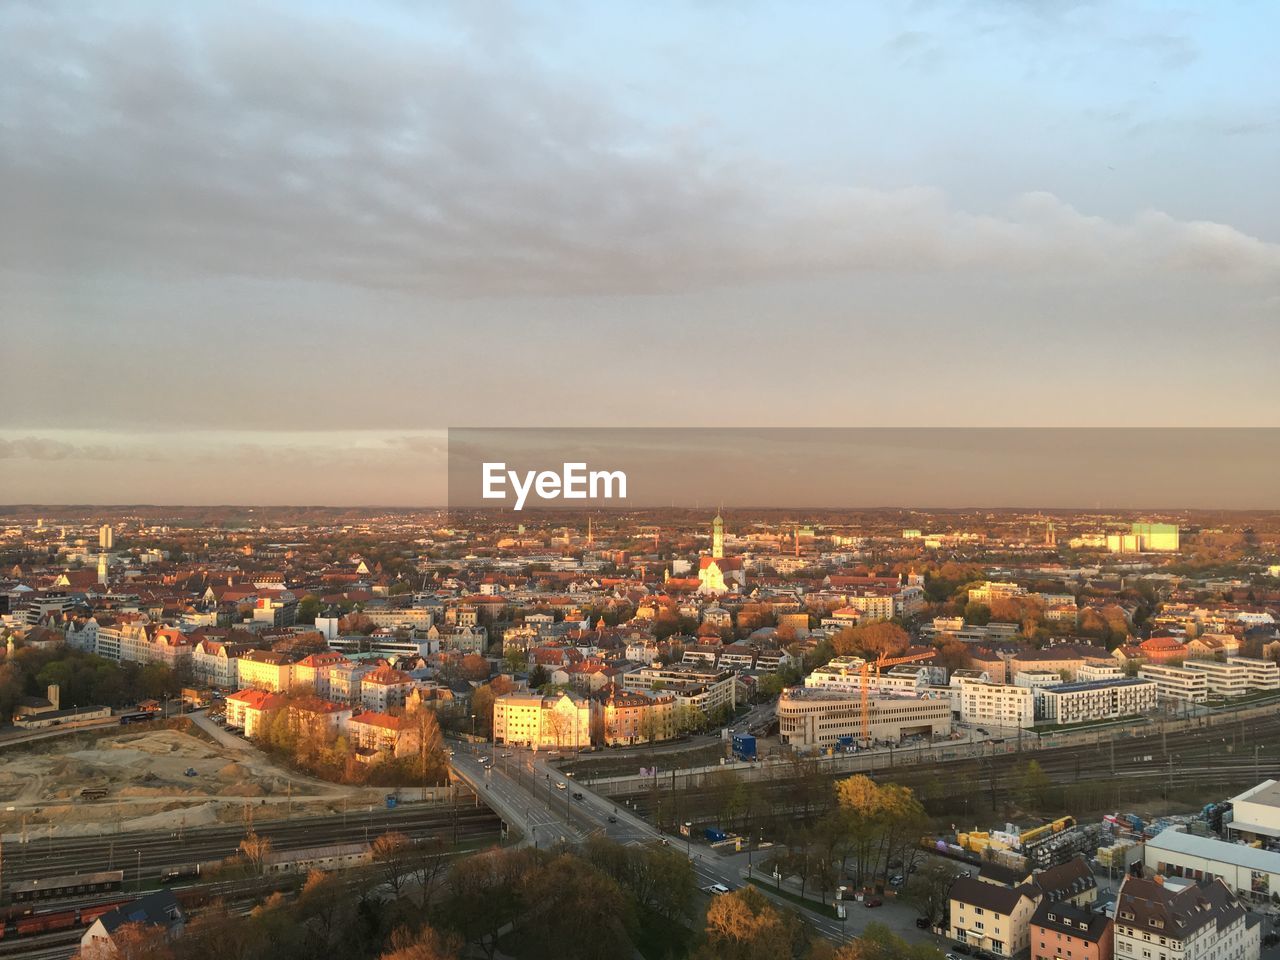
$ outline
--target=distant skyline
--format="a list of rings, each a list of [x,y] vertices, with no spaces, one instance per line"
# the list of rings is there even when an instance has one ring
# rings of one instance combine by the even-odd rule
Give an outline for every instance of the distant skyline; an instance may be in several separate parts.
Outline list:
[[[0,325],[6,356],[0,384],[0,502],[431,504],[442,502],[444,429],[451,426],[1280,426],[1272,385],[1280,332],[1280,66],[1272,52],[1280,8],[1258,0],[1188,6],[1103,0],[910,0],[904,3],[468,3],[154,3],[17,0],[0,6]]]
[[[428,507],[479,505],[480,461],[500,459],[521,470],[555,468],[567,461],[629,473],[629,501],[600,504],[604,508],[692,507],[875,508],[951,508],[1214,510],[1280,510],[1280,428],[1183,429],[983,428],[894,428],[518,429],[383,435],[369,432],[316,433],[308,450],[242,443],[231,457],[220,453],[178,462],[140,447],[27,449],[26,456],[0,458],[14,484],[5,484],[5,492],[43,483],[41,498],[2,497],[0,503]],[[86,486],[70,467],[81,461],[97,464],[93,496],[74,496]],[[142,465],[155,474],[149,483],[139,483],[133,470]],[[341,497],[342,490],[372,491],[364,499]],[[251,488],[262,493],[254,499],[226,493]]]

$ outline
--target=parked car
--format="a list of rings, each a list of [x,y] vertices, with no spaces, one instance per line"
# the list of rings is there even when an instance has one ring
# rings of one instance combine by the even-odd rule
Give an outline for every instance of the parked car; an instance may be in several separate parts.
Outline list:
[[[894,887],[899,887],[905,884],[905,878],[901,875],[895,875],[889,879],[889,884]]]
[[[931,922],[929,918],[924,916],[915,918],[915,926],[919,929],[929,929],[931,926]]]
[[[864,907],[869,908],[875,908],[883,906],[883,902],[880,898],[874,897],[869,897],[864,902]]]

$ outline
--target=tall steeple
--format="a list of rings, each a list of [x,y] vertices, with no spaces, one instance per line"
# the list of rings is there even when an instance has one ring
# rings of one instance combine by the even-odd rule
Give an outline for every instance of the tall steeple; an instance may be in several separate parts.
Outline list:
[[[719,509],[713,521],[712,530],[712,558],[723,558],[724,554],[724,538],[723,521]]]

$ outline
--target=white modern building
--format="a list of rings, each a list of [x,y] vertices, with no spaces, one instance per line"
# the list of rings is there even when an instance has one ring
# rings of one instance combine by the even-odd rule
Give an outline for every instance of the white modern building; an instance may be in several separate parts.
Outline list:
[[[1154,682],[1157,686],[1159,698],[1163,700],[1197,703],[1204,703],[1209,697],[1209,676],[1207,672],[1186,667],[1167,664],[1143,664],[1138,672],[1140,678]]]
[[[1113,680],[1066,684],[1037,691],[1042,703],[1043,720],[1060,725],[1144,715],[1154,710],[1158,700],[1158,688],[1156,683],[1138,678],[1124,678]]]
[[[971,724],[988,724],[1007,727],[1032,728],[1035,724],[1035,692],[1031,687],[1008,684],[1000,684],[962,679],[959,685],[959,713],[961,721]]]

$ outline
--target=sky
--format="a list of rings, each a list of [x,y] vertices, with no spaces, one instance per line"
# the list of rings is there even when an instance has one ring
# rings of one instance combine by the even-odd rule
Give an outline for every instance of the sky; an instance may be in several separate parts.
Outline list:
[[[482,3],[156,3],[13,0],[0,6],[0,414],[0,502],[429,504],[443,502],[445,428],[463,426],[1280,426],[1273,367],[1280,335],[1280,62],[1272,55],[1280,8],[1263,0],[1196,4],[1053,0],[898,0],[891,2]]]

